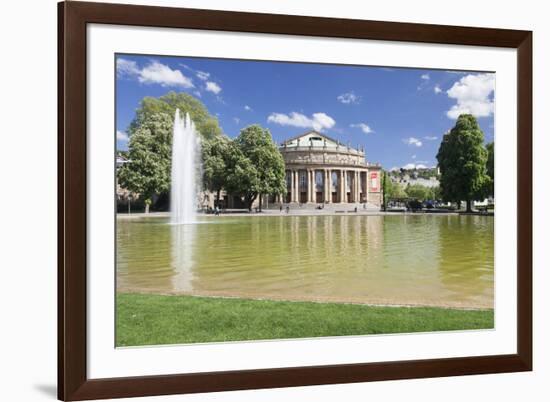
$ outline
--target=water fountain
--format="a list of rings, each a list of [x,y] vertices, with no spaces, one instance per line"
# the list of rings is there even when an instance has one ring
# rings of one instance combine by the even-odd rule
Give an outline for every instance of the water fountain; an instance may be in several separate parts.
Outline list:
[[[171,181],[171,224],[183,224],[195,222],[197,206],[196,204],[198,183],[197,182],[200,148],[198,133],[188,113],[186,113],[185,118],[181,118],[179,109],[177,109],[175,114],[173,131],[172,154]]]

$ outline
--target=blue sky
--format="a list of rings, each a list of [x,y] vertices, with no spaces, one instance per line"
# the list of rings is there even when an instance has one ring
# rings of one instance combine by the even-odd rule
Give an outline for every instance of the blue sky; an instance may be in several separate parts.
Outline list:
[[[433,166],[442,135],[454,125],[457,116],[462,112],[475,114],[488,142],[494,139],[494,93],[495,75],[490,73],[397,68],[215,59],[180,57],[117,55],[117,98],[116,109],[117,147],[122,150],[127,149],[127,129],[142,98],[146,96],[158,97],[170,91],[185,91],[200,99],[212,114],[218,118],[223,131],[230,137],[235,137],[243,127],[256,123],[269,128],[277,143],[313,128],[354,147],[365,146],[368,162],[380,162],[385,169],[416,165]]]

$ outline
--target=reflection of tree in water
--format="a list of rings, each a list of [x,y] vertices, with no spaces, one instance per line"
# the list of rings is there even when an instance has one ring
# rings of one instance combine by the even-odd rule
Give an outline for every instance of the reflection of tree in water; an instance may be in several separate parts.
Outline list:
[[[171,262],[170,239],[171,235],[170,228],[165,219],[121,219],[117,220],[117,241],[116,245],[117,277],[117,288],[122,289],[158,290],[165,291],[171,288],[172,267]]]
[[[246,297],[329,299],[339,301],[375,302],[405,304],[465,303],[474,306],[492,301],[493,267],[493,235],[492,218],[420,215],[408,216],[362,216],[342,214],[333,216],[229,217],[207,219],[203,224],[172,226],[162,219],[145,219],[119,220],[117,235],[117,268],[119,289],[167,292],[200,292]]]
[[[376,280],[378,287],[374,290],[377,296],[390,302],[400,304],[431,304],[438,295],[439,289],[437,252],[439,237],[439,230],[438,217],[421,215],[397,215],[383,217],[383,259],[382,264],[374,264],[371,269]]]
[[[450,298],[488,307],[493,307],[494,289],[494,221],[492,217],[478,216],[443,216],[440,233],[439,264],[440,279],[446,290],[451,293]]]

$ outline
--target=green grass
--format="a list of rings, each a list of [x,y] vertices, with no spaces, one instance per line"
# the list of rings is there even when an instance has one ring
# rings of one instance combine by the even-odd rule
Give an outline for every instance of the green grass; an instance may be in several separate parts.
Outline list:
[[[495,327],[493,310],[467,310],[420,307],[380,307],[360,305],[327,303],[273,301],[185,296],[172,296],[119,293],[117,299],[116,346],[129,346],[272,339],[351,335],[380,334],[471,329],[486,329]]]

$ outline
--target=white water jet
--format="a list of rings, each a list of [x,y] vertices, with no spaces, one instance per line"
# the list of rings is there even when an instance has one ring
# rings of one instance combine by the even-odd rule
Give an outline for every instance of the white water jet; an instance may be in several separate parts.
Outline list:
[[[179,108],[175,114],[173,131],[172,152],[171,181],[171,224],[182,224],[195,222],[197,206],[198,172],[200,148],[199,137],[194,125],[187,112],[183,120],[180,116]]]

